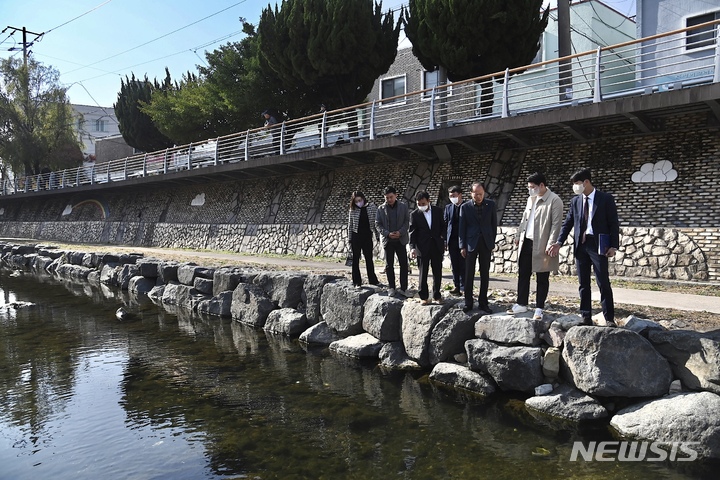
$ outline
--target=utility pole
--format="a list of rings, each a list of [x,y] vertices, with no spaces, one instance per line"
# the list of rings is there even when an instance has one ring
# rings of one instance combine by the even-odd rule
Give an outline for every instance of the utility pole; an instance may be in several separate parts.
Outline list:
[[[42,33],[37,33],[28,31],[25,27],[19,28],[17,27],[7,26],[0,34],[12,29],[13,33],[17,31],[22,31],[23,39],[22,37],[24,67],[27,67],[28,49],[27,34],[34,35],[35,37],[32,42],[42,35]],[[13,52],[14,47],[8,50]]]
[[[571,55],[570,11],[570,0],[558,0],[558,54],[560,58]],[[572,69],[571,60],[560,61],[559,84],[559,101],[567,101],[572,99]]]

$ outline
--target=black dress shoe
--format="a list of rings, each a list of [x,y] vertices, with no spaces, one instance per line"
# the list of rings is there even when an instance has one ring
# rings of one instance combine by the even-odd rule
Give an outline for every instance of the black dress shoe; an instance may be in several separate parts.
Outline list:
[[[583,317],[583,321],[582,325],[586,325],[589,326],[593,325],[593,323],[591,317]]]
[[[461,290],[458,288],[453,288],[449,293],[450,295],[457,296],[461,295]]]
[[[489,306],[485,305],[486,306],[480,306],[479,309],[482,313],[487,314],[489,315],[493,313]]]
[[[466,306],[468,305],[464,306],[462,310],[463,310],[463,312],[467,313],[471,311],[472,310],[472,306]]]

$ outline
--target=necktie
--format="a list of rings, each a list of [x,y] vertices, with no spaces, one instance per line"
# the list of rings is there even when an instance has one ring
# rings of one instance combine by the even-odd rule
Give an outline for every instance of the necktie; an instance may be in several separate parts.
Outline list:
[[[586,232],[588,223],[589,215],[589,199],[585,194],[583,197],[583,213],[581,223],[581,228],[582,232],[581,239],[581,243],[585,243],[586,237]]]

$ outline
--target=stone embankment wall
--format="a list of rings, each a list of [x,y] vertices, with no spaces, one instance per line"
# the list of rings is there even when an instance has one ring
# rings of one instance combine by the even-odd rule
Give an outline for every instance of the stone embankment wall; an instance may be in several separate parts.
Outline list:
[[[720,175],[720,141],[715,120],[703,114],[682,114],[659,121],[652,133],[630,133],[625,126],[612,125],[594,128],[582,142],[568,133],[539,134],[527,139],[528,146],[521,148],[508,139],[446,144],[451,158],[443,161],[406,150],[394,150],[391,156],[365,151],[369,164],[328,166],[317,171],[237,181],[220,180],[186,186],[156,184],[152,186],[76,193],[71,188],[40,198],[18,196],[0,197],[0,236],[74,242],[211,249],[253,253],[280,253],[344,257],[347,213],[351,192],[359,188],[376,204],[383,202],[382,189],[393,184],[412,208],[416,191],[427,190],[436,205],[447,204],[447,187],[458,183],[467,189],[474,180],[482,181],[497,204],[502,227],[493,265],[494,272],[511,272],[517,268],[511,239],[527,202],[526,177],[536,171],[545,172],[550,188],[562,198],[567,209],[572,194],[568,178],[579,168],[591,167],[595,186],[616,196],[622,232],[621,249],[610,263],[611,273],[622,276],[720,282],[720,209],[715,184]],[[575,271],[569,246],[565,246],[561,274]]]
[[[157,304],[225,317],[275,333],[292,336],[309,345],[327,347],[334,354],[377,360],[383,368],[429,370],[431,382],[488,397],[501,390],[526,396],[526,409],[536,417],[550,416],[572,422],[608,422],[623,437],[664,443],[693,442],[692,450],[702,457],[720,459],[720,334],[666,329],[662,324],[632,316],[618,322],[621,328],[582,325],[582,319],[575,315],[535,319],[528,317],[463,311],[457,299],[426,307],[412,300],[401,300],[376,287],[354,287],[350,281],[335,276],[229,267],[213,268],[151,259],[132,254],[119,255],[57,250],[51,247],[3,244],[1,264],[13,268],[26,268],[70,280],[116,286],[137,295],[146,295]]]

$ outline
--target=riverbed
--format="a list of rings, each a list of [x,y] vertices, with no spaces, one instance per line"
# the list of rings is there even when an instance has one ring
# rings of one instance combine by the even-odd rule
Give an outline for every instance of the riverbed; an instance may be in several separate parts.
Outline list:
[[[423,373],[386,373],[374,364],[331,355],[327,350],[306,350],[297,340],[269,334],[234,321],[155,306],[148,301],[105,286],[62,281],[49,277],[2,270],[0,280],[0,479],[235,479],[322,479],[629,478],[696,478],[711,474],[713,465],[694,462],[624,462],[570,461],[573,442],[613,440],[606,427],[563,426],[529,417],[520,398],[498,395],[490,401],[434,387]],[[128,321],[117,321],[115,311],[121,306],[133,315]]]

